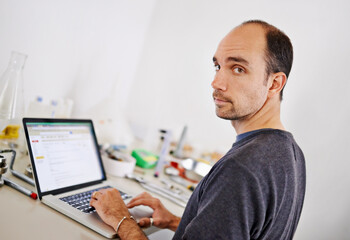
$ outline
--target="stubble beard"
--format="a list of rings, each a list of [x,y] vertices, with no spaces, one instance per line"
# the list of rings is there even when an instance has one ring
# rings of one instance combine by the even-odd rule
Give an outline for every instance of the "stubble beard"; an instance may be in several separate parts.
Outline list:
[[[240,112],[236,105],[235,104],[232,99],[227,99],[229,98],[225,97],[216,90],[213,93],[213,99],[218,98],[227,101],[226,106],[222,106],[215,105],[216,115],[220,118],[227,120],[235,121],[238,120],[242,120],[246,118],[248,116],[245,114]],[[228,104],[231,106],[227,106]]]
[[[227,120],[235,121],[247,119],[248,115],[237,112],[235,108],[233,103],[231,103],[232,105],[232,107],[225,111],[221,110],[224,107],[220,107],[216,106],[216,115],[220,118]]]
[[[263,103],[255,105],[248,104],[248,105],[233,101],[233,100],[223,96],[218,92],[214,91],[213,96],[213,98],[218,98],[227,101],[227,103],[223,106],[221,106],[215,105],[216,115],[220,118],[227,120],[234,121],[243,121],[250,118],[253,115],[262,108],[263,104]],[[241,100],[247,102],[253,102],[257,100],[253,99],[248,99]]]

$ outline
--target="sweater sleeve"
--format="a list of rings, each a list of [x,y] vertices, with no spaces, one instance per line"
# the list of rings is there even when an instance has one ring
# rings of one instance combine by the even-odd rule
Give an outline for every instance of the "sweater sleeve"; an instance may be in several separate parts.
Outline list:
[[[197,214],[187,226],[182,237],[184,239],[233,239],[237,240],[244,239],[251,239],[251,236],[258,235],[264,223],[265,215],[265,208],[264,203],[263,190],[255,176],[246,166],[240,165],[232,161],[231,163],[218,166],[202,184],[200,191],[197,197],[198,205],[198,209]]]

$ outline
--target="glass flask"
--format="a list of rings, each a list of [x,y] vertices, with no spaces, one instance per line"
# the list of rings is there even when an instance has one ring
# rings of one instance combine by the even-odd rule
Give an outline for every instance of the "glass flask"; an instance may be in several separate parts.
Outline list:
[[[23,80],[23,70],[27,55],[18,52],[12,51],[11,56],[8,67],[0,79],[0,141],[10,143],[15,143],[20,144],[20,139],[24,137],[19,133],[24,131],[21,130],[21,123],[24,112]]]

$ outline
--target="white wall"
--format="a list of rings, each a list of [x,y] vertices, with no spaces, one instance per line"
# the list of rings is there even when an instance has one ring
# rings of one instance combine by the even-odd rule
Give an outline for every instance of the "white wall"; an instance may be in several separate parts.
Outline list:
[[[350,204],[349,147],[350,128],[347,123],[350,119],[350,96],[347,92],[350,88],[348,73],[350,58],[349,2],[345,1],[279,1],[275,0],[257,1],[208,0],[144,1],[106,1],[50,1],[0,0],[0,72],[5,69],[11,50],[23,51],[29,55],[25,69],[25,88],[27,100],[39,95],[52,98],[69,97],[75,101],[74,116],[80,117],[92,112],[105,101],[107,96],[112,95],[116,106],[125,111],[125,116],[138,131],[138,135],[149,140],[154,139],[156,129],[161,127],[174,130],[175,138],[179,136],[183,125],[188,124],[188,140],[199,149],[226,151],[235,139],[235,133],[229,122],[216,118],[211,97],[211,82],[214,72],[211,60],[219,41],[231,28],[248,19],[263,19],[284,30],[290,37],[294,45],[295,56],[294,65],[285,92],[285,99],[282,105],[282,116],[285,126],[292,132],[304,151],[307,163],[307,191],[303,213],[295,239],[301,240],[316,239],[349,239]],[[107,109],[114,112],[111,105]]]
[[[117,95],[116,99],[122,106],[126,105],[127,97],[137,68],[139,56],[143,46],[145,34],[148,28],[155,1],[151,0],[146,1],[138,0],[131,1],[125,0],[75,0],[71,1],[67,0],[57,1],[35,0],[28,1],[22,0],[0,0],[0,33],[1,37],[0,56],[0,68],[3,72],[7,65],[12,49],[29,55],[24,70],[24,88],[26,99],[33,99],[39,95],[47,99],[66,97],[73,99],[76,105],[75,111],[77,115],[84,113],[110,95]]]

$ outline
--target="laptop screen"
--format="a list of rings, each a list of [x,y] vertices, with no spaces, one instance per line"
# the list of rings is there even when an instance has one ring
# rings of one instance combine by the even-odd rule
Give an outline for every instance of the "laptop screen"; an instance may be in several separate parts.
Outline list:
[[[28,146],[31,156],[33,168],[35,174],[38,191],[40,190],[41,194],[50,193],[56,190],[84,184],[97,181],[105,180],[105,176],[92,123],[90,120],[73,120],[45,119],[47,120],[24,119],[25,128]]]

